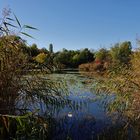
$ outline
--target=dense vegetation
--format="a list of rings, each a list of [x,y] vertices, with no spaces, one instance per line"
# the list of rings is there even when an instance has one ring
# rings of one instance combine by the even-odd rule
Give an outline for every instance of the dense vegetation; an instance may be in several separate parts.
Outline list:
[[[52,64],[58,68],[78,68],[78,64],[79,65],[83,63],[88,63],[93,61],[94,59],[94,53],[90,51],[90,50],[86,48],[82,50],[76,50],[78,51],[64,49],[61,51],[57,52],[53,52],[53,46],[51,43],[48,50],[45,48],[39,49],[36,44],[34,44],[30,46],[24,46],[25,53],[26,51],[29,56],[31,53],[31,62],[33,62],[40,65],[42,64],[47,66],[50,62]]]
[[[132,49],[131,42],[127,41],[124,42],[115,44],[110,50],[103,48],[98,51],[93,52],[86,48],[81,50],[75,50],[77,51],[64,49],[61,51],[57,52],[53,52],[53,46],[51,43],[48,50],[45,48],[39,49],[36,44],[34,44],[30,46],[25,46],[25,45],[22,47],[26,53],[30,56],[31,68],[41,68],[45,67],[49,69],[48,65],[49,66],[54,66],[49,70],[52,72],[55,70],[65,68],[78,68],[78,67],[82,70],[99,72],[103,72],[107,69],[118,65],[129,65],[130,58],[132,53]]]
[[[101,74],[103,74],[107,72],[107,70],[111,69],[115,69],[115,67],[122,66],[129,66],[130,64],[131,57],[132,51],[132,49],[131,42],[127,41],[124,42],[115,44],[110,50],[108,50],[104,48],[101,49],[95,53],[95,61],[91,62],[92,63],[83,64],[79,65],[79,68],[82,70],[89,71]]]
[[[25,41],[19,36],[22,34],[31,37],[31,36],[24,32],[22,32],[22,29],[37,29],[27,25],[22,26],[15,15],[12,19],[10,16],[10,11],[4,8],[3,18],[1,19],[0,30],[0,139],[46,139],[48,136],[48,129],[50,125],[48,125],[50,119],[49,114],[44,118],[39,115],[38,109],[30,110],[29,106],[34,103],[39,101],[44,103],[47,106],[51,105],[55,106],[59,106],[63,105],[67,103],[66,92],[64,93],[62,88],[62,84],[59,82],[49,81],[44,78],[43,73],[39,76],[37,70],[33,69],[35,64],[32,58],[38,54],[37,49],[31,49],[35,47],[33,46],[29,51]],[[14,27],[15,32],[11,31]],[[51,69],[49,65],[48,68]],[[43,49],[43,53],[45,52]]]
[[[27,106],[23,108],[16,108],[17,100],[21,99],[26,101],[24,105],[29,101],[35,101],[36,98],[41,101],[43,101],[48,105],[54,105],[59,106],[64,105],[68,103],[65,95],[63,92],[63,88],[60,92],[61,87],[61,83],[55,83],[52,81],[47,81],[43,76],[43,72],[53,72],[59,70],[63,68],[79,68],[80,70],[94,72],[89,75],[93,77],[98,73],[99,74],[105,75],[106,80],[101,78],[97,80],[96,86],[95,88],[98,93],[102,93],[103,91],[107,94],[115,94],[115,99],[109,103],[105,103],[105,108],[110,112],[118,112],[123,114],[127,119],[127,123],[124,128],[126,129],[129,126],[138,122],[140,118],[140,111],[139,107],[140,103],[140,50],[138,49],[132,51],[132,47],[131,42],[127,41],[121,43],[117,43],[109,49],[102,48],[98,51],[94,52],[86,48],[82,50],[78,50],[76,51],[63,49],[62,51],[58,52],[53,52],[53,46],[51,43],[48,50],[45,48],[39,49],[36,44],[28,46],[25,40],[20,37],[21,34],[31,37],[30,35],[21,31],[22,28],[37,29],[27,25],[22,26],[15,15],[13,19],[9,17],[9,11],[5,11],[0,26],[0,107],[0,135],[2,139],[11,137],[14,138],[30,138],[35,139],[42,138],[47,138],[48,136],[49,121],[48,116],[45,119],[41,117],[34,112],[29,113]],[[11,32],[10,28],[16,28],[20,29],[15,33]],[[139,123],[135,130],[137,135],[139,135]],[[10,23],[16,21],[17,27],[13,24]],[[38,75],[38,72],[42,72],[42,76]],[[14,130],[10,129],[14,126]]]
[[[64,49],[61,51],[57,52],[53,52],[53,46],[51,43],[48,50],[45,48],[39,49],[36,44],[34,44],[30,46],[24,46],[24,51],[27,52],[28,55],[31,55],[30,63],[34,64],[34,68],[38,66],[44,66],[48,67],[48,65],[53,65],[54,67],[52,70],[64,68],[78,68],[78,67],[82,70],[88,71],[103,72],[107,69],[111,67],[114,67],[120,65],[129,65],[130,59],[132,53],[132,49],[131,42],[127,41],[124,42],[115,44],[110,50],[103,48],[98,51],[93,52],[86,48],[81,50],[75,50],[77,51]]]

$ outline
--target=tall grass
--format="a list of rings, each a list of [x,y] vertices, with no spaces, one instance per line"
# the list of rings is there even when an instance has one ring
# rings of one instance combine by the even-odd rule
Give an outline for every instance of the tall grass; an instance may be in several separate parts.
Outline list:
[[[139,75],[140,67],[139,62],[140,57],[140,53],[139,49],[135,51],[134,52],[131,56],[131,60],[129,65],[125,66],[126,65],[121,66],[117,66],[109,70],[105,79],[103,79],[97,80],[96,89],[97,93],[106,93],[106,95],[113,95],[113,101],[112,99],[108,102],[104,102],[105,107],[109,114],[111,114],[112,113],[114,117],[118,116],[116,115],[119,114],[123,117],[119,117],[119,119],[124,121],[126,123],[125,124],[122,129],[122,131],[126,131],[128,134],[131,133],[132,138],[139,138],[140,136],[140,123],[139,125],[140,119],[140,108],[139,110],[140,102],[140,73]]]
[[[49,81],[44,78],[43,74],[37,74],[34,69],[29,71],[30,62],[29,61],[30,56],[25,53],[23,48],[27,45],[24,40],[19,36],[22,34],[31,37],[29,34],[22,32],[22,28],[37,29],[27,25],[22,26],[18,19],[15,15],[11,19],[10,10],[4,9],[4,14],[0,22],[0,80],[0,134],[0,138],[4,139],[15,138],[23,138],[21,139],[34,138],[35,136],[39,139],[44,139],[49,134],[46,133],[48,124],[48,119],[41,118],[38,114],[33,112],[29,115],[28,108],[29,110],[27,103],[31,102],[42,101],[47,105],[51,105],[62,106],[67,103],[66,94],[63,90],[62,85],[58,82]],[[22,105],[22,107],[18,108],[16,103],[23,100],[23,97],[25,102]]]

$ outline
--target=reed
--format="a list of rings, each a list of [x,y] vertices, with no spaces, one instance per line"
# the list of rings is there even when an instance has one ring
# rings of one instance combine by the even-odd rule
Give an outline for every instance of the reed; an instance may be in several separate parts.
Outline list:
[[[0,26],[0,123],[0,138],[5,139],[10,139],[18,138],[16,139],[25,138],[23,139],[32,138],[32,140],[35,136],[39,139],[45,139],[49,133],[45,132],[48,131],[48,119],[39,117],[39,114],[34,112],[35,110],[30,113],[27,103],[32,103],[41,101],[48,106],[50,105],[55,106],[62,106],[67,104],[66,93],[62,87],[63,85],[58,82],[48,81],[45,77],[44,73],[40,73],[38,74],[36,70],[29,69],[30,67],[30,61],[29,63],[30,56],[26,54],[24,50],[24,46],[26,46],[26,42],[20,37],[21,34],[25,35],[29,37],[33,37],[26,33],[22,32],[22,29],[37,29],[27,25],[22,26],[18,19],[15,15],[12,19],[10,15],[10,10],[4,9],[4,14],[1,21]],[[23,107],[17,108],[17,103],[24,100]],[[13,34],[13,30],[15,30],[14,32]]]

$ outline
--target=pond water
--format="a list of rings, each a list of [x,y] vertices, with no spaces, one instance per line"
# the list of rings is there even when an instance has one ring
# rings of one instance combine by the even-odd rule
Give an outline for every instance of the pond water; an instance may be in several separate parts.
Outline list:
[[[106,132],[107,130],[107,135],[111,133],[122,124],[122,118],[120,122],[120,120],[114,121],[114,119],[108,115],[104,107],[103,101],[106,100],[113,98],[111,96],[103,98],[104,93],[103,95],[102,93],[102,98],[95,93],[94,88],[95,84],[95,80],[79,74],[80,73],[75,73],[69,72],[71,73],[59,74],[47,74],[45,78],[49,80],[50,79],[59,82],[63,83],[64,87],[65,87],[66,91],[63,91],[68,93],[68,98],[71,102],[71,106],[67,105],[62,107],[55,108],[50,106],[48,110],[48,107],[42,102],[40,102],[36,104],[32,104],[29,108],[33,110],[39,108],[39,114],[42,116],[48,115],[48,114],[54,119],[55,125],[53,128],[50,139],[57,140],[64,140],[68,139],[77,140],[96,140],[103,139],[103,137],[106,137]],[[109,136],[111,140],[114,136],[113,137]],[[114,116],[116,117],[117,116],[118,118],[118,114]]]
[[[95,93],[94,88],[95,84],[95,80],[94,79],[83,76],[78,73],[74,73],[70,72],[71,73],[63,74],[53,74],[47,75],[48,80],[49,79],[53,79],[57,81],[61,81],[65,83],[67,90],[69,98],[72,102],[72,107],[66,106],[62,108],[58,108],[54,111],[53,111],[51,115],[52,115],[56,122],[56,126],[53,131],[52,135],[52,139],[57,140],[69,139],[78,140],[99,139],[98,135],[109,129],[113,126],[115,126],[115,127],[119,126],[120,121],[114,122],[110,116],[108,116],[103,104],[103,101],[106,100],[111,97],[102,98],[96,94]],[[41,113],[43,114],[46,109],[44,106]]]

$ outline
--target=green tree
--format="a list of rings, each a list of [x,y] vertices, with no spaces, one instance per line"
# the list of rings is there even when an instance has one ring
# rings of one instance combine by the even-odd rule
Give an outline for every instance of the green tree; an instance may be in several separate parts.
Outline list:
[[[55,61],[65,65],[66,67],[70,67],[71,65],[71,52],[67,50],[63,50],[63,51],[58,53],[55,57]]]
[[[95,57],[96,60],[103,62],[103,61],[107,61],[108,60],[110,56],[109,55],[109,51],[107,49],[103,48],[100,49],[100,50],[96,52]]]
[[[50,44],[49,47],[49,52],[52,53],[53,53],[53,44]]]
[[[130,60],[130,57],[132,53],[132,47],[131,42],[127,41],[126,42],[120,43],[115,44],[114,47],[111,48],[110,52],[112,59],[113,63],[116,64],[129,64]]]
[[[93,53],[92,53],[86,48],[80,52],[79,57],[79,61],[78,59],[79,64],[86,63],[88,63],[94,60],[94,58]]]
[[[60,63],[65,65],[66,67],[71,68],[77,68],[78,66],[79,65],[83,63],[85,63],[92,62],[94,59],[94,54],[90,52],[90,49],[89,51],[86,47],[85,49],[80,51],[78,49],[77,51],[64,49],[62,50],[64,51],[56,53],[55,57],[55,61],[59,62]]]
[[[73,65],[77,67],[79,64],[79,53],[77,53],[72,57]]]
[[[49,52],[46,48],[42,48],[38,51],[41,53],[43,53],[48,54]]]
[[[38,55],[39,54],[39,50],[36,44],[32,44],[30,48],[31,56],[34,57]]]

